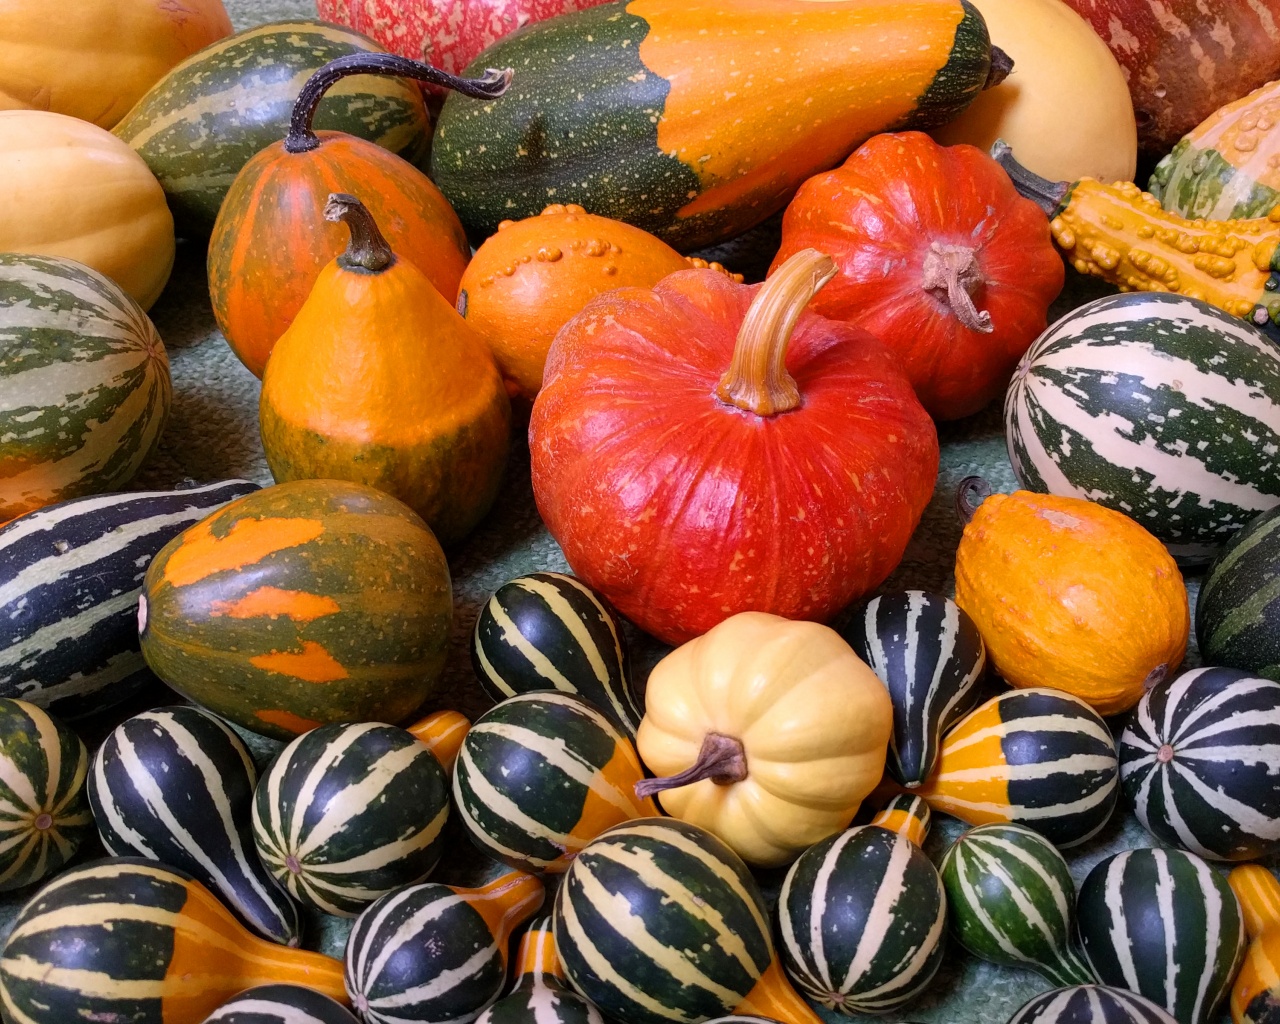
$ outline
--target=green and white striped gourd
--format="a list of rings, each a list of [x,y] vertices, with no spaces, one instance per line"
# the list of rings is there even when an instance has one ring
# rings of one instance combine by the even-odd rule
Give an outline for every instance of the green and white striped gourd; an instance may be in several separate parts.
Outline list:
[[[157,445],[172,400],[168,357],[155,327],[139,305],[107,277],[73,260],[52,256],[0,253],[0,436],[0,523],[43,506],[85,495],[118,490],[130,480]]]
[[[277,880],[302,904],[337,916],[352,917],[386,893],[423,881],[439,861],[442,850],[442,831],[449,814],[449,780],[434,754],[405,730],[383,723],[331,724],[303,734],[283,749],[264,773],[256,789],[253,806],[253,833],[258,855]]]
[[[1209,1024],[1227,991],[1247,948],[1240,907],[1225,878],[1198,857],[1178,850],[1136,849],[1113,855],[1094,866],[1081,887],[1077,907],[1078,930],[1091,971],[1100,983],[1134,991],[1166,1009],[1181,1024]]]
[[[617,616],[599,593],[569,574],[541,572],[514,578],[498,589],[481,609],[471,640],[472,665],[485,691],[495,702],[529,691],[553,689],[583,697],[612,720],[633,739],[642,716],[630,687],[625,642]]]
[[[1006,395],[1005,414],[1008,449],[1018,481],[1029,490],[1086,498],[1130,516],[1163,541],[1182,564],[1206,564],[1228,538],[1257,514],[1280,503],[1280,349],[1255,327],[1192,298],[1168,293],[1135,292],[1100,298],[1072,311],[1047,330],[1023,357]]]
[[[544,898],[543,886],[535,876],[514,870],[478,888],[469,889],[432,883],[406,887],[377,900],[357,918],[347,943],[345,955],[345,986],[352,1003],[364,1024],[469,1024],[497,1000],[506,981],[509,939],[512,931],[540,909]]]
[[[1178,1024],[1165,1010],[1141,996],[1123,989],[1094,985],[1079,985],[1057,989],[1038,995],[1022,1006],[1009,1020],[1007,1024]]]
[[[521,870],[561,872],[586,844],[613,824],[660,813],[650,798],[638,798],[633,788],[646,776],[631,742],[601,712],[579,696],[551,691],[521,694],[503,701],[478,719],[467,734],[454,769],[453,792],[459,818],[474,842],[489,855]]]
[[[1087,984],[1093,980],[1089,969],[1073,947],[1075,887],[1065,860],[1049,842],[1032,830],[1012,824],[993,823],[968,830],[947,850],[939,869],[946,892],[952,932],[963,947],[978,957],[999,964],[1032,968],[1057,985]]]
[[[943,958],[947,909],[942,883],[929,858],[907,838],[874,825],[856,827],[818,843],[800,856],[787,872],[777,903],[783,967],[801,991],[827,1008],[846,1014],[888,1012],[909,1002],[929,986]]]
[[[1203,663],[1239,669],[1280,682],[1280,506],[1260,515],[1230,539],[1202,579],[1196,606],[1195,631]]]
[[[61,869],[92,831],[93,820],[84,788],[90,759],[85,745],[74,732],[37,706],[24,701],[0,697],[0,892],[20,888]]]
[[[915,845],[922,849],[930,831],[932,820],[931,807],[920,797],[909,793],[896,795],[874,814],[870,823],[905,837]]]
[[[94,754],[88,785],[89,799],[103,844],[114,857],[142,856],[184,870],[204,883],[258,935],[286,945],[299,945],[302,929],[296,906],[254,853],[251,819],[257,772],[250,753],[232,729],[219,718],[195,706],[174,706],[145,712],[129,719],[112,731]]]
[[[985,646],[973,620],[949,598],[916,590],[892,592],[871,599],[856,614],[841,634],[886,685],[894,706],[894,728],[887,765],[891,777],[910,788],[922,784],[934,768],[942,734],[976,705],[980,695],[978,687],[986,668]]]
[[[570,988],[557,954],[550,916],[544,917],[532,924],[521,938],[517,953],[514,971],[515,982],[510,992],[486,1009],[478,1019],[477,1024],[604,1024],[600,1011]]]
[[[220,1007],[204,1020],[203,1024],[358,1024],[357,1019],[343,1006],[327,996],[302,986],[281,984],[258,986],[242,993]]]

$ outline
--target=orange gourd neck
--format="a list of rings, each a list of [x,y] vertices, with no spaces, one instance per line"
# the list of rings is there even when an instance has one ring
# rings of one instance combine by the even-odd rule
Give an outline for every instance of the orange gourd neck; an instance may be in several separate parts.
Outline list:
[[[789,1024],[820,1024],[820,1019],[805,1000],[800,996],[785,975],[775,953],[771,962],[747,996],[733,1011],[735,1015],[759,1016]]]
[[[509,940],[513,929],[526,920],[541,907],[544,897],[544,886],[536,876],[514,869],[483,886],[475,888],[450,887],[460,898],[479,913],[493,936],[505,962],[508,954]]]
[[[451,773],[471,724],[469,720],[459,712],[447,710],[433,713],[407,727],[407,731],[431,750],[447,774]]]
[[[1267,932],[1280,930],[1280,882],[1271,871],[1261,865],[1249,864],[1233,869],[1228,876],[1228,882],[1240,904],[1246,932],[1249,938],[1254,939]]]
[[[514,972],[516,979],[515,989],[538,987],[564,987],[568,981],[558,956],[550,918],[544,918],[532,925],[521,939],[517,953]]]

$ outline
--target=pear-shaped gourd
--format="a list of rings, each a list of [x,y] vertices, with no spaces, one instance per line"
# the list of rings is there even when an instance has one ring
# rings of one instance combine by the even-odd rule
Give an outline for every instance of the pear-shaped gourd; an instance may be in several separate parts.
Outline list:
[[[356,1018],[346,1009],[328,996],[299,985],[279,984],[258,986],[240,994],[214,1011],[202,1024],[358,1024]]]
[[[211,889],[257,934],[276,942],[296,947],[301,939],[298,909],[254,854],[251,827],[252,801],[257,774],[251,755],[239,737],[219,718],[194,706],[175,706],[149,711],[132,717],[116,728],[96,751],[89,780],[89,798],[104,846],[113,856],[142,856],[190,872]]]
[[[1239,902],[1247,936],[1251,941],[1231,992],[1230,1007],[1234,1024],[1275,1024],[1280,1018],[1280,883],[1269,869],[1256,863],[1235,868],[1228,877],[1228,882]]]
[[[326,219],[345,222],[352,232],[348,249],[322,270],[304,304],[273,350],[264,375],[259,422],[268,463],[277,482],[309,478],[343,479],[374,486],[404,501],[424,518],[443,544],[461,539],[481,520],[496,497],[507,454],[511,408],[495,362],[485,344],[411,262],[393,253],[367,209],[353,196],[334,193],[324,209]]]
[[[489,1007],[477,1020],[477,1024],[604,1024],[599,1011],[590,1003],[570,988],[557,952],[550,917],[543,917],[532,924],[521,938],[514,971],[515,983],[510,993]]]

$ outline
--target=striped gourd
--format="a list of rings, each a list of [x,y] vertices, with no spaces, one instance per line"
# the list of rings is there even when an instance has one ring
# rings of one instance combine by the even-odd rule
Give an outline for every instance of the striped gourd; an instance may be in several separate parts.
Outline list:
[[[127,720],[110,733],[94,755],[88,783],[89,799],[104,847],[114,856],[142,856],[187,871],[207,886],[258,935],[286,945],[299,945],[301,929],[297,908],[254,854],[251,826],[252,803],[257,774],[252,757],[239,737],[223,721],[195,706],[175,706],[148,711]]]
[[[816,844],[798,858],[787,873],[777,902],[783,966],[801,991],[824,1006],[842,1013],[883,1013],[906,1004],[928,986],[940,965],[945,945],[946,902],[941,881],[929,858],[906,838],[874,825],[856,827]]]
[[[1226,992],[1245,951],[1245,935],[1239,905],[1226,880],[1199,857],[1178,850],[1138,849],[1112,855],[1096,865],[1083,882],[1077,904],[1078,930],[1087,960],[1098,981],[1139,993],[1167,1010],[1181,1024],[1208,1024]]]
[[[374,41],[355,31],[317,21],[300,19],[260,25],[214,43],[179,64],[149,90],[112,131],[141,154],[165,190],[179,233],[206,239],[236,173],[258,152],[286,135],[295,97],[312,73],[334,58],[364,51],[383,52]],[[412,162],[426,163],[430,128],[418,87],[399,78],[351,77],[331,88],[320,104],[313,127],[343,132],[370,140]]]
[[[543,917],[530,926],[521,939],[514,968],[515,983],[510,993],[486,1009],[478,1020],[478,1024],[603,1024],[603,1018],[594,1006],[570,989],[556,949],[550,917]]]
[[[894,731],[886,767],[895,780],[907,786],[920,786],[933,770],[942,734],[976,705],[986,665],[985,646],[973,620],[949,598],[912,589],[874,597],[853,618],[842,634],[887,686],[894,706]]]
[[[958,941],[975,956],[999,964],[1030,967],[1057,985],[1085,984],[1093,980],[1087,967],[1072,946],[1075,888],[1067,865],[1061,854],[1039,834],[1018,825],[994,823],[967,830],[948,850],[939,868],[950,909],[950,926]]]
[[[1017,478],[1025,489],[1089,499],[1131,516],[1163,542],[1184,565],[1208,562],[1227,538],[1260,512],[1280,503],[1280,380],[1280,349],[1253,326],[1194,299],[1167,293],[1138,292],[1097,299],[1066,315],[1040,337],[1021,361],[1006,396],[1005,415],[1008,450]]]
[[[1280,682],[1280,506],[1257,517],[1229,540],[1202,580],[1196,607],[1195,629],[1201,655],[1205,664],[1237,668]]]
[[[6,1019],[16,1024],[67,1024],[72,1021],[141,1024],[188,1024],[201,1020],[234,995],[259,984],[292,982],[344,1001],[341,962],[317,953],[280,946],[252,936],[202,885],[184,873],[145,859],[108,859],[70,869],[43,887],[21,910],[0,954],[0,1001]]]
[[[1121,737],[1119,747],[1122,789],[1140,822],[1162,842],[1184,848],[1209,859],[1233,861],[1252,860],[1280,850],[1280,780],[1275,769],[1280,756],[1280,683],[1254,677],[1235,669],[1200,668],[1159,684],[1144,694]]]
[[[1001,693],[967,715],[944,739],[936,771],[917,792],[935,808],[973,825],[1009,821],[1034,829],[1060,848],[1082,843],[1096,834],[1109,819],[1119,794],[1118,760],[1112,736],[1098,714],[1080,699],[1053,689],[1033,688]]]
[[[1244,865],[1233,870],[1228,877],[1228,883],[1239,901],[1246,932],[1251,941],[1231,991],[1230,1008],[1234,1024],[1278,1024],[1280,1020],[1280,882],[1270,870],[1260,865]]]
[[[634,787],[645,775],[632,743],[599,711],[580,697],[552,691],[521,694],[497,705],[476,721],[464,740],[453,778],[453,792],[460,819],[476,844],[489,855],[522,870],[563,872],[582,848],[604,830],[623,821],[659,814],[651,799],[636,797]]]
[[[86,747],[76,734],[37,706],[20,700],[0,698],[0,892],[23,887],[58,870],[73,856],[82,841],[92,834],[92,817],[84,787],[90,759]]]
[[[695,825],[670,818],[646,818],[613,827],[588,845],[571,864],[559,889],[552,913],[556,946],[570,983],[608,1018],[624,1024],[693,1023],[735,1012],[768,1017],[794,1024],[817,1024],[818,1019],[787,981],[772,946],[767,914],[761,893],[743,861],[715,836]]]
[[[349,918],[386,893],[424,880],[442,856],[442,829],[449,815],[448,779],[434,753],[403,729],[375,723],[323,726],[292,741],[268,767],[256,790],[253,805],[253,832],[258,854],[271,873],[304,905]]]
[[[138,304],[102,274],[72,260],[50,256],[0,253],[0,490],[0,522],[58,501],[117,489],[129,481],[156,446],[169,411],[171,388],[168,357],[154,326]]]
[[[481,609],[471,641],[471,662],[485,692],[495,701],[533,690],[553,689],[578,695],[593,704],[633,738],[642,716],[629,685],[625,641],[617,617],[601,595],[571,575],[549,572],[541,572],[515,578],[498,589]]]
[[[911,794],[900,794],[895,796],[878,811],[874,815],[870,823],[879,826],[904,837],[918,847],[922,848],[931,828],[931,812],[928,804],[921,797]]]
[[[138,643],[137,602],[147,565],[165,542],[227,502],[259,488],[249,481],[233,480],[171,491],[140,492],[79,498],[40,509],[0,529],[0,694],[25,699],[70,720],[94,714],[128,699],[154,678],[146,667]]]
[[[1042,993],[1023,1005],[1009,1020],[1007,1024],[1178,1024],[1163,1008],[1138,995],[1120,988],[1083,984]]]
[[[258,986],[240,994],[214,1011],[202,1024],[358,1024],[356,1018],[340,1004],[327,996],[302,986],[281,984]]]
[[[400,889],[369,906],[357,919],[349,937],[345,955],[345,985],[353,1005],[365,1024],[469,1024],[499,997],[506,977],[510,933],[539,909],[545,896],[542,884],[533,876],[516,870],[474,889],[430,883]]]

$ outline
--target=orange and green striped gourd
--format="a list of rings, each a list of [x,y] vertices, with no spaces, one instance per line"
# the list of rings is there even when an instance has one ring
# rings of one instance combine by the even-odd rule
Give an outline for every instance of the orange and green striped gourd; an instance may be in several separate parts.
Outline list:
[[[571,989],[558,955],[550,917],[542,917],[531,924],[520,940],[514,967],[515,982],[511,991],[487,1009],[477,1020],[477,1024],[603,1024],[603,1018],[593,1005]]]
[[[903,793],[895,796],[876,812],[869,823],[884,828],[904,837],[917,847],[923,847],[931,828],[931,811],[927,802],[914,793]]]
[[[1246,933],[1251,941],[1231,991],[1230,1010],[1234,1024],[1274,1024],[1280,1020],[1280,883],[1269,869],[1259,864],[1248,864],[1233,869],[1228,877],[1228,882],[1240,905]]]

